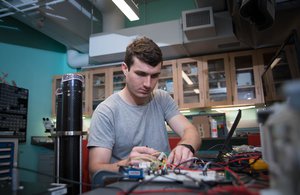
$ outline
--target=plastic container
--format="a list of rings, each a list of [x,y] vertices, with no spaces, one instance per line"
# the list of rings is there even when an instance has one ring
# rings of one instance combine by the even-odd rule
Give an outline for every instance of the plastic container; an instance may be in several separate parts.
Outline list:
[[[209,117],[210,124],[211,130],[211,137],[213,138],[217,138],[218,136],[217,121],[211,117]]]

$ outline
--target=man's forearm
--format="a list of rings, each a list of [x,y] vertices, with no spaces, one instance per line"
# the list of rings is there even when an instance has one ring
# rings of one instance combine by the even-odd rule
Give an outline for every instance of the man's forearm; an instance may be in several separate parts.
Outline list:
[[[93,163],[95,164],[91,163],[89,165],[89,172],[91,177],[97,172],[101,170],[106,171],[117,172],[119,171],[119,167],[122,166],[126,166],[128,163],[128,159],[123,159],[125,160],[117,161],[119,162],[108,164],[110,163]]]
[[[191,145],[194,149],[196,151],[200,148],[201,142],[201,138],[199,133],[195,127],[189,127],[185,129],[182,137],[181,138],[180,142],[177,144],[187,144]]]

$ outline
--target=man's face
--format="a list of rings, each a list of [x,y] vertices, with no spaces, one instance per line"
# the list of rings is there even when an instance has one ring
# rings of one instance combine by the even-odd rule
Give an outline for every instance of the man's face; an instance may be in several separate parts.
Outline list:
[[[132,96],[136,99],[145,100],[150,96],[158,81],[161,69],[161,65],[159,63],[157,66],[153,67],[139,60],[138,58],[134,57],[134,62],[130,68],[130,71],[125,64],[125,72],[128,71],[126,74],[126,82],[128,90]]]

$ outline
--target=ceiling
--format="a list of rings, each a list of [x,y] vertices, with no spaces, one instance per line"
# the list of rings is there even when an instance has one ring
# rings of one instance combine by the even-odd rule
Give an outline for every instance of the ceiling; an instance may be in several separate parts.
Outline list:
[[[128,28],[124,28],[124,16],[110,0],[2,0],[0,3],[0,19],[11,16],[41,32],[66,46],[73,54],[69,60],[70,65],[75,58],[78,63],[74,66],[81,67],[100,65],[107,65],[122,61],[125,48],[129,41],[140,33],[150,37],[157,42],[162,48],[165,59],[191,56],[250,48],[257,48],[280,44],[288,35],[292,29],[297,29],[300,33],[300,0],[276,0],[275,7],[275,17],[273,23],[267,28],[259,31],[249,18],[242,18],[239,12],[240,4],[235,0],[195,0],[196,6],[200,9],[212,6],[214,25],[212,29],[213,34],[205,34],[198,30],[199,36],[190,38],[187,31],[183,31],[182,26],[182,18],[175,20]],[[136,4],[151,3],[159,0],[135,0]],[[152,29],[160,29],[159,33]]]

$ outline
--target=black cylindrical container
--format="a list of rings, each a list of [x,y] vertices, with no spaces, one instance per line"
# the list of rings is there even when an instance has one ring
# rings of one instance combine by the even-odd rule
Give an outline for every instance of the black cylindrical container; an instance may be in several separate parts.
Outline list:
[[[82,131],[82,90],[83,76],[78,74],[65,74],[67,75],[63,75],[62,82],[62,121],[63,119],[62,126],[62,130],[65,131]]]
[[[59,123],[60,127],[57,132],[58,138],[57,137],[58,143],[58,173],[60,178],[64,178],[75,181],[80,182],[81,180],[80,175],[81,177],[81,153],[80,155],[81,147],[82,119],[82,90],[83,76],[78,74],[67,74],[63,75],[62,82],[62,89],[61,114]],[[80,194],[81,186],[72,182],[68,182],[63,179],[59,179],[59,183],[67,183],[69,187],[68,188],[68,194]]]
[[[62,131],[62,88],[58,88],[56,91],[56,131]]]
[[[62,88],[58,88],[56,91],[56,132],[62,131]],[[54,147],[55,153],[55,173],[56,177],[59,177],[59,158],[60,144],[59,146],[60,141],[59,137],[55,137],[55,143]],[[55,179],[55,182],[58,183],[60,182],[59,179]]]

